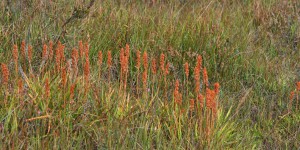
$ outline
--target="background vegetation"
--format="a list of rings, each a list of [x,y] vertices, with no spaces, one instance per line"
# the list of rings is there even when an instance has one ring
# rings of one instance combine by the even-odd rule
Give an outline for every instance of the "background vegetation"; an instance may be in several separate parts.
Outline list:
[[[300,117],[299,106],[295,105],[300,93],[296,89],[296,82],[300,80],[300,28],[300,3],[296,0],[201,0],[175,0],[131,1],[119,0],[113,1],[61,0],[2,0],[0,4],[0,34],[0,62],[7,64],[10,71],[10,82],[8,87],[2,86],[0,112],[0,146],[7,148],[28,148],[32,149],[47,148],[72,148],[125,149],[129,148],[140,149],[196,149],[200,148],[217,149],[298,149],[300,145]],[[178,117],[182,122],[181,129],[172,127],[176,126],[171,109],[158,109],[162,112],[150,113],[146,107],[151,108],[145,98],[132,98],[130,87],[127,95],[119,91],[119,82],[107,82],[107,66],[104,65],[103,76],[98,78],[99,69],[97,64],[99,51],[103,51],[103,60],[107,60],[107,51],[111,51],[114,57],[113,62],[117,67],[119,52],[128,43],[131,49],[129,65],[132,72],[136,72],[134,57],[137,50],[148,53],[149,57],[159,60],[160,53],[164,53],[170,63],[169,92],[173,91],[173,84],[178,77],[183,84],[184,74],[183,63],[188,62],[194,67],[198,53],[202,55],[204,65],[207,69],[210,83],[220,82],[221,88],[218,97],[218,114],[213,135],[210,141],[205,140],[193,122],[183,116]],[[76,102],[68,107],[61,108],[64,99],[70,96],[70,91],[59,89],[60,79],[53,71],[54,65],[50,63],[44,74],[37,75],[42,59],[43,44],[53,40],[55,48],[59,41],[65,45],[65,56],[71,58],[72,48],[78,48],[78,40],[89,42],[89,55],[91,67],[90,81],[92,86],[86,95],[84,84],[77,84]],[[24,107],[20,102],[17,94],[6,89],[17,89],[17,75],[14,71],[14,63],[12,53],[14,43],[20,47],[22,40],[33,47],[34,55],[31,63],[35,77],[23,82],[27,82],[28,96],[24,98]],[[50,78],[51,88],[51,104],[44,104],[43,90],[46,78]],[[151,94],[151,101],[162,101],[163,97],[159,96],[159,88]],[[127,110],[120,109],[127,98],[133,102]],[[45,118],[28,121],[28,119],[46,115]],[[21,65],[28,66],[28,64],[18,60]],[[296,95],[291,98],[290,94],[294,90]],[[52,112],[51,117],[47,116],[48,111]],[[118,73],[118,67],[112,71]],[[131,74],[132,79],[137,74]]]

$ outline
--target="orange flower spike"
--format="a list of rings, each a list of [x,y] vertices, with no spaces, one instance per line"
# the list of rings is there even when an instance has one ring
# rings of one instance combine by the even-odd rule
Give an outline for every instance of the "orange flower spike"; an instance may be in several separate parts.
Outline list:
[[[124,67],[126,73],[128,70],[128,66],[129,62],[127,61],[129,61],[130,49],[130,48],[128,44],[126,44],[125,55],[124,54],[125,59],[124,57],[125,61],[124,59],[125,63],[124,62],[125,68]]]
[[[84,49],[83,42],[81,40],[78,42],[79,48],[80,57],[83,57],[84,53]]]
[[[184,65],[185,73],[187,79],[189,75],[189,65],[187,61]]]
[[[26,52],[25,51],[26,44],[24,39],[21,44],[21,53],[23,58],[26,58],[25,55]]]
[[[58,43],[58,47],[56,48],[55,59],[56,66],[58,71],[60,70],[61,57],[61,53],[60,42]]]
[[[126,45],[125,52],[125,56],[128,57],[129,57],[130,49],[129,45],[127,43]]]
[[[42,58],[43,60],[47,60],[48,55],[47,57],[48,54],[47,53],[47,45],[45,44],[43,45]]]
[[[300,91],[300,81],[298,82],[297,83],[297,91]]]
[[[156,63],[155,59],[152,59],[151,65],[152,63],[151,67],[152,73],[155,74],[157,73]]]
[[[103,59],[103,58],[102,54],[103,56],[102,51],[99,51],[98,54],[98,61],[99,67],[101,67]]]
[[[200,107],[203,108],[204,106],[204,96],[202,94],[198,94],[198,96],[197,97],[200,104]]]
[[[18,49],[17,45],[14,45],[13,48],[13,58],[15,63],[19,62],[18,61]]]
[[[22,79],[19,79],[18,82],[18,91],[20,95],[23,93],[23,84]]]
[[[125,68],[125,58],[124,60],[125,56],[124,57],[125,53],[124,55],[124,50],[125,49],[121,48],[120,53],[120,62],[121,68],[121,72],[123,72]],[[121,74],[121,76],[122,76],[122,75]]]
[[[71,85],[70,90],[70,102],[72,102],[74,97],[74,95],[76,84],[75,83]]]
[[[203,81],[206,86],[207,88],[208,86],[208,76],[206,68],[204,66],[203,73]]]
[[[218,82],[214,84],[215,95],[216,94],[218,94],[219,93],[220,85]]]
[[[28,47],[28,59],[30,63],[32,60],[33,53],[32,48],[32,46],[30,44]]]
[[[84,49],[85,56],[88,57],[89,55],[89,46],[88,42],[85,42]]]
[[[147,70],[144,70],[142,77],[144,89],[146,90],[147,86]]]
[[[148,68],[148,58],[147,53],[148,52],[144,51],[143,56],[143,62],[145,70],[149,69]]]
[[[86,58],[84,66],[84,72],[85,80],[88,84],[90,72],[90,63],[88,58]]]
[[[290,94],[289,99],[292,101],[294,97],[295,93],[293,90]]]
[[[107,63],[109,68],[111,68],[112,64],[112,58],[111,51],[108,51],[107,54]]]
[[[196,65],[194,69],[194,73],[195,87],[195,91],[197,94],[200,90],[200,71],[198,67]]]
[[[194,107],[195,103],[195,100],[194,99],[190,99],[190,108],[189,106],[190,110],[194,110],[194,109],[195,105]]]
[[[140,57],[140,51],[138,49],[136,52],[136,68],[139,69],[140,67],[140,59],[141,55]]]
[[[174,89],[174,96],[176,100],[177,95],[178,97],[179,89],[179,82],[178,78],[175,82]]]
[[[165,60],[165,55],[162,53],[160,56],[160,68],[163,73],[165,68],[164,66]]]
[[[53,56],[53,41],[50,41],[49,44],[49,59],[52,60]]]
[[[67,74],[67,67],[66,67],[62,70],[61,75],[62,81],[62,85],[63,89],[66,85],[67,81],[67,76],[66,78]]]
[[[78,60],[79,55],[78,57],[78,50],[74,48],[73,48],[71,56],[72,60],[72,66],[74,70],[77,66]]]
[[[168,75],[169,73],[169,69],[170,65],[168,61],[165,67],[165,75]]]
[[[203,56],[199,55],[197,57],[197,65],[196,66],[198,67],[199,71],[201,71],[202,65],[202,57]]]
[[[64,62],[65,61],[65,57],[64,53],[65,45],[60,44],[62,45],[61,46],[60,49],[61,47],[60,53],[61,61]]]
[[[9,74],[9,70],[6,64],[2,63],[1,66],[2,76],[3,80],[2,81],[4,85],[8,85],[9,78],[10,72]]]
[[[47,77],[45,80],[45,98],[49,98],[50,96],[50,87],[49,80]]]

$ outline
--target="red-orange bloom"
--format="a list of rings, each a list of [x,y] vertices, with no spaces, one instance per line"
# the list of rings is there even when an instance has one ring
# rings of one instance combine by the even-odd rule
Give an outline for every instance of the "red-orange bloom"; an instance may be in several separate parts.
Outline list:
[[[140,57],[140,51],[138,49],[136,52],[136,68],[139,69],[140,67],[140,59],[141,55]]]
[[[53,56],[53,41],[50,41],[49,44],[49,59],[52,60]]]
[[[206,68],[204,66],[203,73],[203,81],[206,86],[207,88],[208,86],[208,76]]]
[[[25,40],[23,40],[21,44],[21,53],[23,58],[27,58],[25,56],[25,46],[26,48]]]
[[[111,68],[112,64],[112,58],[111,51],[108,51],[107,54],[107,63],[109,68]]]
[[[84,49],[83,42],[81,40],[78,42],[79,48],[80,57],[83,57],[84,53]]]
[[[148,68],[148,58],[146,50],[145,52],[144,50],[143,57],[144,69],[147,70]]]
[[[32,60],[33,53],[32,48],[32,46],[30,45],[28,45],[28,59],[30,63]]]
[[[300,81],[298,82],[297,83],[297,91],[300,91]]]
[[[47,60],[48,56],[47,51],[47,45],[45,44],[43,45],[42,58],[43,60]]]
[[[190,110],[194,110],[194,109],[195,105],[194,107],[195,103],[195,100],[194,99],[190,99],[190,108],[189,106]]]
[[[10,75],[9,70],[6,64],[2,63],[1,66],[2,76],[3,80],[2,80],[4,85],[8,85],[9,77],[9,73]]]
[[[103,59],[102,55],[102,51],[99,51],[98,54],[98,61],[99,67],[101,67]]]
[[[152,73],[155,74],[157,73],[156,63],[155,59],[152,59],[151,66]]]
[[[160,56],[160,68],[163,73],[165,68],[164,66],[165,60],[165,55],[162,53]]]
[[[189,66],[187,61],[184,65],[185,73],[187,79],[189,75]]]
[[[218,94],[219,93],[220,85],[218,82],[214,84],[214,89],[216,94]]]

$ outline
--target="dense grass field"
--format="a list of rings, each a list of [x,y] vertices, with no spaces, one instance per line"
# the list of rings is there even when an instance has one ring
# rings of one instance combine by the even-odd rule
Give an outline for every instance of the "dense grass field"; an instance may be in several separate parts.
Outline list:
[[[300,6],[300,2],[296,0],[139,0],[102,0],[1,0],[0,5],[0,89],[0,149],[300,149]]]

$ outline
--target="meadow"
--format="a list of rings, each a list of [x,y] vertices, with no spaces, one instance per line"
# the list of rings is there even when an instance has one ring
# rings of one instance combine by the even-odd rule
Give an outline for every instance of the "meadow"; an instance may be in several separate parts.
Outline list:
[[[2,0],[0,4],[0,125],[0,148],[5,149],[300,149],[300,28],[300,2],[296,0],[138,0],[102,0]]]

